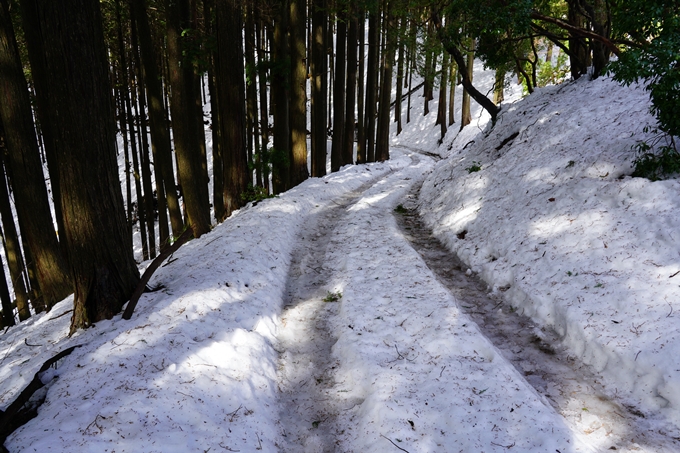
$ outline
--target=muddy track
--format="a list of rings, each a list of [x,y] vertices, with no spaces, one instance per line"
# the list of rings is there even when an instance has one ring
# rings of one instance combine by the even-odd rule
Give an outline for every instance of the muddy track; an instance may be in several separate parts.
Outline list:
[[[516,368],[525,378],[565,419],[570,427],[598,451],[628,451],[673,452],[680,451],[680,440],[668,437],[662,432],[655,432],[639,410],[616,401],[599,383],[601,378],[586,366],[574,359],[560,343],[560,338],[554,331],[538,327],[527,317],[518,312],[501,297],[488,294],[487,285],[474,275],[467,271],[467,267],[440,243],[424,225],[417,214],[417,195],[421,186],[416,184],[403,203],[406,212],[397,216],[401,230],[441,282],[456,298],[464,311],[477,323],[484,334]]]
[[[283,326],[279,338],[279,385],[281,406],[280,425],[284,445],[278,445],[280,451],[294,453],[328,453],[337,451],[337,437],[342,433],[335,419],[339,413],[354,406],[358,402],[334,392],[336,363],[331,351],[336,339],[330,327],[330,319],[337,315],[338,304],[330,303],[335,296],[329,284],[334,271],[325,265],[327,251],[336,228],[340,225],[348,210],[361,196],[363,192],[390,174],[390,172],[366,183],[359,188],[334,201],[327,207],[314,212],[301,234],[299,243],[293,254],[284,300],[284,310],[281,316]]]

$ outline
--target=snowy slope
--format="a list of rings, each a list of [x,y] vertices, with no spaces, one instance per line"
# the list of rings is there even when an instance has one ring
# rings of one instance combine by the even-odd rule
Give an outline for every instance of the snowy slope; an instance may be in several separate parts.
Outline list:
[[[608,390],[651,417],[671,422],[663,428],[678,436],[680,425],[680,325],[678,315],[680,256],[680,183],[676,180],[654,182],[629,176],[635,140],[644,138],[643,127],[655,121],[649,114],[648,94],[639,87],[623,88],[605,77],[595,81],[582,80],[544,89],[522,101],[506,108],[495,127],[473,138],[453,141],[449,158],[441,162],[421,189],[421,212],[438,237],[496,292],[501,292],[517,308],[542,325],[554,328],[573,355],[607,377]],[[476,172],[470,170],[474,165],[482,168]]]

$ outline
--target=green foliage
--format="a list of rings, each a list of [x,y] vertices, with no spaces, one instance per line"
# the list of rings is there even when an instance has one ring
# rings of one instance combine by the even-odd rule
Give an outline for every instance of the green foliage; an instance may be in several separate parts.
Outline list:
[[[625,1],[619,0],[614,3],[613,14],[616,34],[637,44],[621,54],[619,59],[611,64],[610,69],[615,79],[627,85],[640,80],[645,82],[652,104],[651,111],[656,116],[662,131],[675,136],[680,136],[680,116],[677,112],[677,106],[680,99],[680,28],[680,17],[677,12],[677,0],[639,0]]]
[[[638,142],[634,147],[636,151],[636,157],[633,162],[634,166],[634,171],[632,176],[639,177],[643,177],[654,181],[662,179],[666,177],[680,173],[680,158],[675,141],[673,137],[657,130],[653,130],[657,135],[647,142],[643,141]],[[649,128],[645,128],[645,132],[649,132]]]
[[[538,67],[537,81],[539,87],[561,83],[570,76],[570,68],[568,60],[568,56],[564,53],[560,52],[557,57],[557,63],[553,66],[551,62],[547,62],[543,61],[539,62]]]
[[[470,167],[465,168],[468,172],[470,174],[474,172],[477,172],[481,171],[482,167],[481,168],[481,163],[474,161]]]
[[[339,292],[332,292],[328,291],[326,297],[322,300],[325,302],[335,302],[339,301],[342,297],[342,293],[338,291]]]
[[[247,203],[253,201],[258,202],[270,198],[274,198],[276,195],[270,195],[266,189],[262,187],[249,184],[245,192],[241,193],[240,196],[243,201]]]
[[[394,212],[401,214],[404,214],[408,212],[408,210],[401,204],[400,204],[395,207]]]

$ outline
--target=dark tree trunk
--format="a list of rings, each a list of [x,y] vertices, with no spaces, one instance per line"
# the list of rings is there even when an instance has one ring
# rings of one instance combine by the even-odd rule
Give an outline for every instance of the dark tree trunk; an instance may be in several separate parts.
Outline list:
[[[290,122],[288,102],[290,93],[289,88],[289,80],[290,64],[287,34],[289,9],[287,0],[282,0],[278,6],[278,13],[274,27],[274,34],[272,43],[275,67],[271,71],[272,114],[274,118],[273,149],[271,156],[273,171],[273,192],[277,194],[286,190],[289,186],[289,171],[290,163],[288,159],[290,152]]]
[[[365,29],[366,17],[365,10],[361,6],[359,14],[359,52],[358,56],[359,64],[358,72],[357,95],[357,164],[366,163],[366,136],[365,113],[365,46],[366,42],[365,37]]]
[[[395,53],[395,23],[393,14],[391,10],[392,6],[390,0],[386,0],[385,13],[385,20],[386,24],[385,31],[385,54],[383,60],[383,67],[381,71],[380,101],[379,105],[377,134],[375,155],[376,161],[385,161],[390,158],[389,147],[390,108],[393,68]]]
[[[264,159],[263,156],[267,156],[269,152],[268,148],[269,144],[269,111],[267,101],[267,71],[265,63],[265,53],[266,37],[264,31],[264,22],[259,19],[259,14],[257,7],[254,12],[258,17],[256,21],[257,31],[257,55],[259,66],[258,76],[260,104],[260,124],[261,146],[262,154],[259,160],[259,165],[262,175],[262,186],[269,194],[269,181],[270,177],[269,164],[269,159]]]
[[[307,162],[306,117],[306,74],[306,0],[290,0],[289,28],[290,32],[291,85],[289,109],[290,109],[290,150],[289,157],[290,161],[289,182],[289,188],[298,185],[309,177]]]
[[[366,125],[367,144],[366,149],[366,162],[375,162],[375,142],[376,120],[376,108],[378,85],[378,71],[381,69],[378,67],[379,55],[379,38],[380,28],[378,11],[370,11],[369,14],[368,24],[369,28],[368,33],[368,54],[366,92],[366,115],[365,119]]]
[[[247,164],[245,94],[243,65],[242,22],[240,3],[235,0],[225,0],[216,3],[216,34],[217,38],[216,69],[218,103],[220,126],[220,147],[222,151],[224,182],[223,198],[225,209],[225,216],[229,215],[244,204],[241,195],[246,190],[249,179]]]
[[[158,203],[159,207],[159,240],[161,249],[168,244],[169,234],[165,212],[161,213],[167,205],[173,236],[178,237],[184,228],[184,224],[179,204],[172,161],[172,154],[169,130],[164,103],[164,97],[157,62],[150,30],[148,17],[144,0],[134,0],[132,4],[133,17],[136,21],[142,60],[141,73],[144,80],[149,107],[149,119],[152,144],[152,153],[154,157]]]
[[[14,316],[13,306],[8,287],[4,266],[0,266],[0,298],[2,309],[2,327],[13,326],[16,324]],[[0,228],[0,241],[2,241],[4,236],[2,231]]]
[[[342,165],[342,154],[345,135],[344,132],[345,126],[345,100],[346,68],[345,64],[346,54],[346,36],[347,27],[344,15],[338,14],[336,38],[335,61],[335,77],[333,87],[333,129],[331,151],[331,172],[335,172],[339,170]]]
[[[169,79],[171,88],[170,106],[171,111],[173,135],[178,172],[188,224],[193,230],[194,237],[199,237],[210,230],[210,212],[207,186],[208,182],[201,150],[201,132],[197,126],[203,123],[196,120],[198,114],[202,119],[202,112],[197,111],[196,100],[198,95],[193,62],[188,51],[189,40],[193,39],[192,34],[185,31],[191,30],[189,0],[169,0],[167,6],[167,18]],[[243,68],[242,63],[237,60],[235,67]]]
[[[406,23],[406,18],[402,18],[400,22],[397,71],[396,83],[395,116],[394,120],[397,124],[397,136],[402,132],[402,98],[404,74],[405,35]]]
[[[449,67],[448,54],[445,53],[443,56],[441,77],[440,81],[439,102],[436,124],[440,125],[440,144],[443,140],[447,131],[447,123],[446,116],[447,110],[446,106],[447,90]]]
[[[37,274],[37,279],[42,292],[42,303],[48,309],[71,293],[70,279],[67,273],[67,266],[55,233],[50,208],[34,126],[27,84],[25,80],[6,0],[1,0],[0,5],[0,66],[2,73],[0,80],[0,118],[4,127],[9,170],[22,237],[28,245]]]
[[[460,128],[461,130],[471,122],[471,102],[470,93],[465,85],[464,86],[462,104],[461,123]],[[472,83],[474,58],[474,39],[470,39],[470,49],[467,53],[466,69],[465,78]]]
[[[457,73],[457,65],[450,63],[450,75],[449,92],[448,115],[448,126],[452,126],[455,122],[455,91],[457,83],[458,74]]]
[[[52,79],[45,66],[45,55],[40,34],[37,14],[34,1],[23,1],[20,2],[25,41],[27,46],[32,78],[34,87],[37,115],[39,119],[45,153],[47,159],[51,185],[53,203],[59,238],[63,237],[64,226],[60,200],[61,194],[58,173],[57,151],[51,124],[48,119],[49,105],[48,92]],[[68,264],[68,251],[65,241],[59,241],[62,255]]]
[[[326,0],[313,0],[312,11],[311,76],[311,120],[312,124],[311,137],[311,169],[313,177],[323,177],[326,173],[327,147],[326,115],[327,111],[327,96],[328,86],[326,41],[327,29],[327,21]]]
[[[569,42],[571,74],[573,79],[577,79],[586,74],[589,64],[589,51],[584,39],[573,32],[570,32]],[[586,22],[581,12],[583,11],[583,0],[567,0],[568,8],[568,20],[570,24],[578,28],[585,28]]]
[[[27,319],[31,316],[26,287],[24,269],[24,261],[22,256],[20,244],[13,218],[7,186],[6,175],[4,169],[0,178],[0,214],[2,218],[3,229],[5,234],[4,239],[5,256],[7,260],[11,281],[15,296],[17,309],[20,321]],[[0,137],[2,137],[2,126],[0,120]]]
[[[261,166],[255,162],[261,154],[258,126],[257,91],[257,82],[255,62],[255,31],[253,5],[246,4],[247,10],[245,14],[245,51],[246,69],[248,72],[246,79],[246,108],[247,130],[246,136],[247,140],[248,160],[248,165],[246,171],[247,184],[252,185],[253,168],[256,174],[256,184],[260,187],[262,182]]]
[[[349,24],[347,36],[347,47],[346,51],[347,59],[346,77],[345,122],[345,126],[342,153],[342,165],[353,164],[354,160],[355,125],[356,121],[355,113],[357,76],[357,46],[358,24],[355,10],[351,10],[348,15],[348,20]]]
[[[611,32],[611,17],[609,9],[608,2],[604,0],[593,0],[592,5],[592,9],[589,5],[589,12],[592,18],[592,25],[594,33],[609,39]],[[593,79],[597,78],[602,75],[605,68],[609,62],[610,52],[607,46],[601,40],[592,40],[593,58],[592,57],[593,67]]]
[[[55,81],[49,92],[51,106],[59,106],[59,111],[50,113],[59,154],[59,169],[65,230],[71,261],[72,279],[75,291],[71,332],[118,313],[134,290],[139,280],[139,274],[134,260],[126,226],[115,152],[115,124],[109,87],[108,70],[99,2],[95,0],[37,0],[37,5],[46,57],[46,66]]]

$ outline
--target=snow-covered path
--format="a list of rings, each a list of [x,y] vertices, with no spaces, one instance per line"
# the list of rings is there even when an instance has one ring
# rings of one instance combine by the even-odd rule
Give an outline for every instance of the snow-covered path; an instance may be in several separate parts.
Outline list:
[[[280,427],[288,445],[282,451],[336,452],[396,451],[398,447],[410,452],[455,451],[503,451],[514,445],[521,451],[590,451],[574,437],[564,422],[497,351],[465,314],[400,232],[393,212],[414,185],[420,183],[435,162],[429,157],[393,150],[395,162],[410,163],[360,192],[336,201],[335,207],[319,215],[304,233],[291,269],[293,284],[289,285],[291,305],[283,315],[280,345],[283,349],[280,365],[280,384],[284,394]],[[343,295],[337,302],[322,301],[329,292]]]

